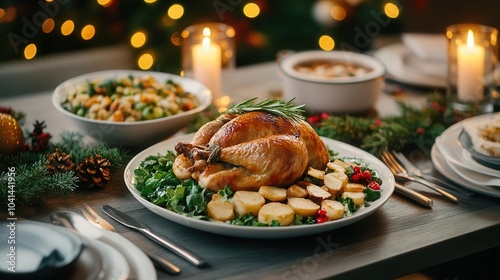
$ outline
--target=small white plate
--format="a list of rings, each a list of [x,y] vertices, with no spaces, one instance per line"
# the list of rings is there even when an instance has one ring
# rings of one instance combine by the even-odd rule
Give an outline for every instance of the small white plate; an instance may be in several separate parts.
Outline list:
[[[444,157],[439,151],[436,145],[433,145],[431,152],[431,159],[433,163],[436,168],[443,176],[456,183],[467,189],[484,195],[493,197],[500,198],[500,189],[493,187],[471,183],[465,180],[454,172],[449,166]]]
[[[394,190],[394,177],[388,168],[379,159],[368,153],[360,149],[342,142],[322,137],[322,139],[328,148],[338,153],[340,157],[346,157],[357,158],[368,164],[372,168],[377,171],[379,176],[383,182],[381,186],[382,193],[379,199],[371,203],[369,207],[366,207],[359,210],[350,217],[340,219],[319,224],[296,226],[278,227],[262,227],[238,226],[221,223],[200,220],[182,215],[171,211],[150,202],[143,198],[134,186],[135,180],[134,171],[146,157],[159,154],[164,154],[169,150],[173,151],[176,144],[180,142],[189,142],[193,138],[194,134],[189,134],[166,140],[155,145],[141,152],[132,159],[125,168],[124,175],[124,180],[129,190],[138,201],[151,211],[171,221],[196,229],[217,234],[236,237],[252,238],[256,239],[263,238],[284,238],[308,235],[328,231],[346,226],[366,218],[380,208],[390,197]]]
[[[0,259],[2,263],[0,270],[0,278],[10,273],[9,268],[11,267],[15,269],[15,273],[19,277],[23,276],[27,279],[35,276],[44,277],[57,274],[69,269],[74,265],[82,251],[84,246],[83,239],[72,231],[49,224],[38,222],[25,220],[19,221],[7,221],[0,222]]]
[[[479,173],[490,176],[500,178],[500,171],[491,168],[479,163],[473,159],[471,155],[467,150],[463,148],[458,139],[463,127],[461,121],[451,126],[444,131],[435,141],[438,146],[441,153],[446,156],[446,160],[456,165],[469,170],[473,172]]]
[[[447,83],[446,77],[443,77],[442,73],[437,74],[435,73],[429,72],[428,68],[434,70],[438,68],[442,68],[442,65],[438,67],[442,62],[434,61],[435,67],[422,68],[422,63],[418,63],[410,57],[414,56],[408,48],[403,43],[396,43],[381,48],[374,53],[374,56],[380,59],[384,64],[389,75],[389,77],[395,80],[406,84],[425,87],[440,88],[445,88]]]

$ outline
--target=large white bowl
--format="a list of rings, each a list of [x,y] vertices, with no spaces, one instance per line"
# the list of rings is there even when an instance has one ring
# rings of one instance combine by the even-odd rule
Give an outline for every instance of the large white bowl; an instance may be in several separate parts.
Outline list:
[[[132,147],[145,147],[163,140],[179,131],[187,125],[195,115],[208,107],[211,102],[211,92],[202,84],[192,79],[171,74],[155,72],[131,70],[109,70],[89,73],[72,78],[59,85],[54,91],[52,97],[52,102],[56,109],[71,120],[78,128],[97,141],[101,141],[113,146]],[[170,79],[181,86],[184,90],[197,96],[200,101],[200,105],[195,109],[170,116],[156,119],[132,122],[118,122],[99,120],[95,120],[79,116],[64,109],[61,105],[70,91],[74,90],[75,85],[100,79],[109,79],[126,76],[131,75],[140,77],[150,75],[159,82],[163,83]]]
[[[286,55],[280,61],[279,65],[283,78],[283,99],[288,100],[295,98],[294,103],[298,105],[305,104],[305,108],[312,113],[332,112],[339,113],[352,113],[366,111],[372,108],[379,98],[383,88],[385,71],[384,65],[377,58],[367,55],[358,53],[343,51],[304,51]],[[314,61],[344,62],[365,67],[372,70],[364,75],[346,77],[319,77],[302,73],[294,69],[296,65]]]

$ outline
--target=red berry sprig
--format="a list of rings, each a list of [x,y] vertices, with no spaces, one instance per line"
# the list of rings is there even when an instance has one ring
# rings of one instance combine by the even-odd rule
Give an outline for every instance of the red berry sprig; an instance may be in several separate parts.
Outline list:
[[[322,209],[319,209],[316,216],[316,223],[318,224],[323,223],[329,220],[329,218],[326,211]]]

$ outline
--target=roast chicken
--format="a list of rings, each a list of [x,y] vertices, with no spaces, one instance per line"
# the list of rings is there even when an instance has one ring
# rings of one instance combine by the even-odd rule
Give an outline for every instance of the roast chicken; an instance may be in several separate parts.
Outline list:
[[[200,186],[215,192],[229,186],[233,191],[242,190],[257,190],[264,185],[283,187],[291,185],[302,177],[309,167],[324,169],[329,159],[329,154],[324,144],[311,126],[306,121],[292,121],[286,118],[259,111],[242,114],[225,114],[201,127],[190,143],[181,142],[176,145],[175,149],[179,154],[174,163],[173,169],[176,176],[181,179],[195,178]]]

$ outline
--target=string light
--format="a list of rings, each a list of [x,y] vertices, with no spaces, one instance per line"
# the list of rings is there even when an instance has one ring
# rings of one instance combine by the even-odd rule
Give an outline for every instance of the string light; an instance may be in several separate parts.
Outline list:
[[[53,19],[51,18],[47,18],[42,24],[42,31],[47,34],[53,31],[54,27],[55,27],[55,23]]]
[[[184,12],[184,7],[179,4],[175,4],[171,6],[170,7],[167,12],[168,16],[173,19],[175,20],[180,18],[183,16]]]
[[[72,20],[68,20],[64,22],[61,27],[61,31],[62,35],[67,36],[71,34],[74,30],[74,22]]]
[[[346,15],[347,14],[345,10],[342,6],[338,5],[335,5],[331,8],[330,13],[333,19],[338,20],[336,21],[341,21],[345,19]]]
[[[154,62],[154,58],[153,58],[152,54],[148,53],[143,53],[139,58],[137,62],[138,67],[143,70],[147,70],[151,68]]]
[[[157,1],[155,0],[144,0],[144,2],[148,4],[154,3]]]
[[[6,11],[4,9],[0,8],[0,23],[1,23],[6,20]]]
[[[318,42],[319,44],[319,46],[322,50],[329,51],[333,50],[335,46],[335,42],[333,38],[327,35],[322,35],[324,36],[321,36]]]
[[[131,37],[130,42],[133,47],[138,48],[142,47],[145,44],[146,40],[146,36],[144,32],[139,32],[141,31],[134,33]]]
[[[24,55],[27,60],[29,60],[35,57],[37,52],[37,48],[35,44],[31,43],[26,46],[24,50]]]
[[[249,18],[253,18],[257,17],[260,13],[260,9],[258,5],[254,3],[247,3],[243,8],[243,14]]]
[[[86,25],[86,26],[82,28],[81,35],[82,39],[87,40],[89,40],[93,38],[95,34],[95,27],[92,25]]]
[[[394,18],[393,19],[398,17],[400,12],[398,6],[397,6],[393,3],[389,3],[391,2],[384,4],[384,11],[386,15],[390,18]]]
[[[111,5],[112,1],[113,0],[97,0],[97,3],[104,7],[107,7]]]

